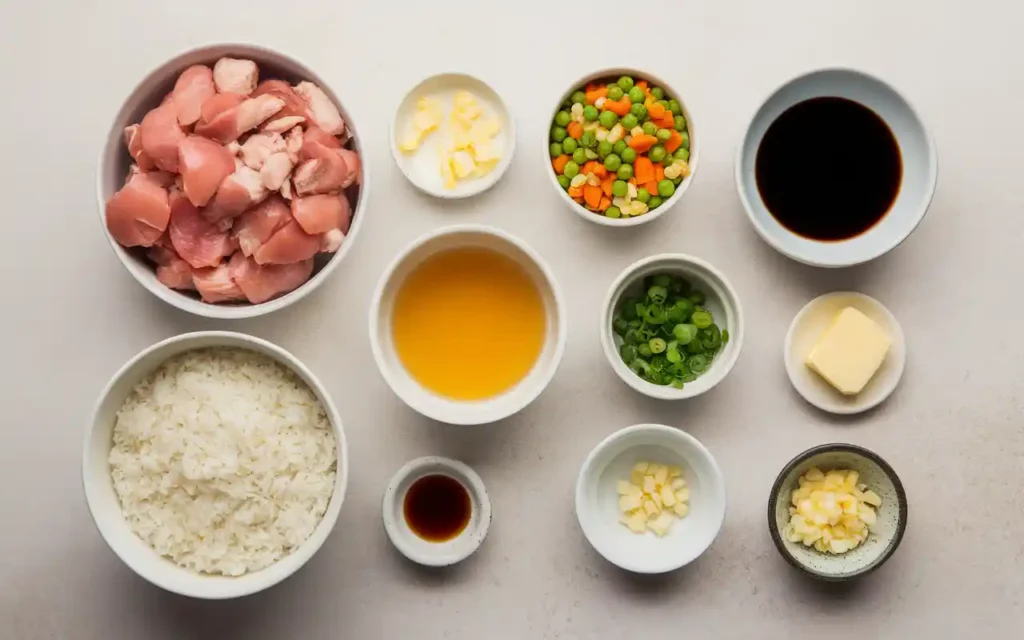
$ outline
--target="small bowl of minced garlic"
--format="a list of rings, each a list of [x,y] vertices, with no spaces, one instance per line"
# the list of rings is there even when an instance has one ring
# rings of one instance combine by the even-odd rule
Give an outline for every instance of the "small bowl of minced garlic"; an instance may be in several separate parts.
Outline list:
[[[834,443],[817,446],[798,455],[783,468],[773,485],[768,504],[768,524],[772,539],[784,559],[795,567],[815,578],[835,582],[844,581],[870,573],[888,560],[898,547],[904,535],[908,514],[906,493],[898,476],[886,461],[870,450],[851,444]]]

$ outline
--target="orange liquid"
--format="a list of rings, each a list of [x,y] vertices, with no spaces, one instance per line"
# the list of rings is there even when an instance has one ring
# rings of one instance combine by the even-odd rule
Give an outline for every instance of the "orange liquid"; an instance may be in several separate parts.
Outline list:
[[[459,248],[441,252],[428,258],[408,275],[397,294],[392,317],[392,335],[397,354],[409,373],[424,387],[440,395],[459,400],[477,400],[501,394],[515,385],[529,373],[541,352],[546,332],[546,318],[543,300],[534,282],[521,266],[512,259],[492,250],[477,248]]]

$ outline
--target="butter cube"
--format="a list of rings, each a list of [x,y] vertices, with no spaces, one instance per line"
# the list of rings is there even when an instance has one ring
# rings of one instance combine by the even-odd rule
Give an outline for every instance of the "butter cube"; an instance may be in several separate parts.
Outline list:
[[[846,307],[839,314],[808,355],[805,364],[818,374],[844,395],[855,395],[863,389],[880,367],[891,345],[890,339],[876,323],[861,312],[851,307]]]

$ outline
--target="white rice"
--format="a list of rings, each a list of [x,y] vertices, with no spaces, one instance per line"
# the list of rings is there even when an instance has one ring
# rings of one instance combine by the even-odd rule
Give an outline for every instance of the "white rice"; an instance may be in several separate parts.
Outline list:
[[[116,418],[109,462],[114,485],[125,516],[133,531],[156,551],[181,566],[197,572],[235,576],[265,568],[292,552],[312,534],[325,512],[332,494],[336,473],[336,443],[328,417],[312,390],[297,376],[271,358],[246,350],[217,348],[192,351],[170,359],[133,389]]]

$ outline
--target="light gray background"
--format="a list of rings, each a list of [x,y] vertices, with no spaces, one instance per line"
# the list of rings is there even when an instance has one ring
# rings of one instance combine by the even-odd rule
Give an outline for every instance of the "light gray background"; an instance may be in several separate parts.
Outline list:
[[[956,638],[1019,633],[1022,613],[1024,511],[1020,316],[1024,214],[1024,87],[1024,7],[1000,1],[724,2],[555,2],[381,1],[11,2],[0,5],[3,219],[1,343],[3,354],[0,468],[0,637],[17,639],[254,638],[620,638],[639,631],[689,638],[794,638],[828,630],[830,638]],[[374,177],[367,222],[345,263],[313,298],[267,318],[235,323],[204,321],[173,310],[137,285],[115,259],[98,225],[94,184],[95,159],[118,104],[147,71],[186,46],[247,39],[294,54],[320,72],[342,96],[369,151],[366,162]],[[247,331],[291,349],[325,381],[341,411],[353,453],[350,486],[335,533],[305,569],[271,591],[234,602],[195,602],[163,592],[137,578],[107,549],[90,523],[79,482],[81,444],[92,402],[110,375],[138,350],[176,333],[211,328]],[[803,267],[775,253],[756,236],[742,212],[733,187],[733,153],[749,115],[775,86],[799,72],[831,64],[852,65],[889,79],[916,105],[938,141],[940,179],[930,214],[903,247],[867,266],[832,272]],[[455,222],[493,223],[526,239],[548,260],[566,295],[571,331],[563,364],[548,390],[522,414],[489,428],[463,429],[432,424],[401,404],[374,370],[365,318],[376,279],[399,248],[426,231]],[[703,154],[694,185],[678,207],[657,223],[628,232],[589,225],[563,207],[548,182],[542,142],[552,104],[572,80],[600,66],[646,67],[682,90],[700,130]],[[617,571],[587,546],[573,515],[572,487],[580,462],[595,443],[618,428],[647,420],[685,427],[713,450],[725,472],[730,500],[725,526],[713,547],[696,563],[667,577],[640,578]],[[628,389],[608,367],[597,343],[597,313],[611,279],[636,258],[664,251],[687,251],[712,261],[730,277],[745,305],[748,337],[736,369],[717,390],[692,401],[672,405],[649,400]],[[910,498],[910,523],[902,547],[885,567],[856,586],[836,588],[809,583],[785,564],[771,544],[765,525],[767,492],[780,467],[798,451],[828,441],[851,441],[876,450],[900,472]],[[499,186],[469,203],[447,204],[419,195],[397,172],[386,145],[390,114],[405,90],[430,73],[461,69],[488,79],[507,100],[520,128],[517,157]],[[834,419],[809,407],[790,388],[781,359],[783,337],[793,315],[809,298],[834,289],[857,289],[883,300],[903,324],[910,352],[902,386],[881,409],[855,420]],[[426,453],[458,457],[476,467],[491,492],[496,519],[479,554],[447,573],[419,570],[393,552],[382,531],[378,507],[387,479],[403,462]]]

